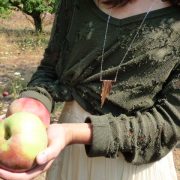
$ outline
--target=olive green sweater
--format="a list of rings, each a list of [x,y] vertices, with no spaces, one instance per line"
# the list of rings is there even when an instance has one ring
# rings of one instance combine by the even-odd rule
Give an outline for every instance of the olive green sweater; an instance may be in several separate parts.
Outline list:
[[[63,0],[57,11],[50,41],[40,65],[34,74],[26,89],[21,93],[21,97],[31,97],[39,100],[44,103],[47,108],[52,111],[54,102],[75,100],[86,110],[93,114],[83,121],[92,123],[93,127],[93,140],[91,145],[85,146],[88,157],[101,156],[116,158],[121,151],[127,161],[136,164],[144,164],[156,161],[165,156],[176,144],[180,137],[180,10],[176,7],[170,7],[153,11],[149,14],[130,50],[126,58],[120,67],[117,82],[113,84],[112,90],[103,107],[100,106],[101,87],[100,76],[100,69],[102,50],[105,34],[106,24],[108,16],[98,9],[92,0]],[[140,24],[145,14],[138,15],[119,20],[114,18],[110,19],[104,55],[103,72],[103,79],[114,79],[118,66],[137,31]]]

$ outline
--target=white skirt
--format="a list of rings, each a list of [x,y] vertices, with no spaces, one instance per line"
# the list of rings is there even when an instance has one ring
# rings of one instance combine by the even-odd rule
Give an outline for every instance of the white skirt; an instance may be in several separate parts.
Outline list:
[[[65,148],[65,149],[54,162],[50,169],[47,173],[46,178],[48,180],[177,180],[176,170],[175,169],[172,151],[170,153],[160,160],[154,163],[144,165],[136,166],[126,162],[121,154],[117,159],[111,159],[102,157],[92,158],[88,158],[85,152],[84,145],[71,145]],[[65,123],[78,122],[83,122],[88,113],[81,108],[74,100],[65,104],[61,114],[60,121]]]

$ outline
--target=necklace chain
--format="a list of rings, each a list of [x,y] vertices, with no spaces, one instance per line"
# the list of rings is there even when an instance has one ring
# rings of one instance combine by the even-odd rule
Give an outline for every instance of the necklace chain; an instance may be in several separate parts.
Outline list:
[[[151,11],[156,0],[154,0],[154,1],[149,8],[144,17],[140,25],[137,30],[136,34],[135,35],[130,43],[129,47],[128,47],[126,52],[123,57],[118,66],[114,79],[109,80],[105,79],[103,79],[103,66],[105,50],[106,40],[107,42],[107,36],[111,15],[112,9],[108,17],[105,32],[103,45],[102,52],[101,61],[100,78],[101,83],[102,81],[101,98],[101,108],[102,108],[104,104],[106,99],[109,95],[111,91],[112,87],[112,83],[116,82],[120,68],[122,64],[127,56],[132,47],[132,46],[142,27],[148,15]]]
[[[149,8],[144,17],[135,35],[130,43],[129,48],[128,46],[127,50],[124,55],[118,66],[115,76],[113,80],[109,80],[109,81],[116,82],[120,68],[122,64],[126,58],[128,54],[131,49],[134,42],[139,33],[139,32],[141,29],[147,17],[151,11],[155,3],[155,1],[154,1]],[[109,15],[108,16],[106,26],[104,38],[102,50],[101,61],[100,77],[100,81],[104,81],[103,78],[103,67],[104,59],[105,49],[107,38],[107,36],[109,25],[110,20],[111,16],[112,10],[111,10]]]

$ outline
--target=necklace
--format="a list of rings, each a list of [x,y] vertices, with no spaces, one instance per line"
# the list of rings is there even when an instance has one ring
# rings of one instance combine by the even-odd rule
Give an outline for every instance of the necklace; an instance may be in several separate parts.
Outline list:
[[[128,46],[127,50],[124,55],[118,66],[117,71],[116,71],[114,79],[103,79],[103,64],[104,60],[105,48],[107,37],[107,36],[109,25],[110,20],[112,11],[110,11],[110,14],[108,16],[106,26],[105,32],[103,45],[102,50],[101,61],[100,78],[100,82],[102,82],[101,99],[101,109],[106,99],[109,95],[113,85],[117,80],[118,74],[121,66],[128,54],[131,49],[133,44],[141,29],[147,17],[151,11],[156,1],[155,1],[153,2],[152,2],[142,21],[139,26],[135,35],[130,43],[129,48]]]

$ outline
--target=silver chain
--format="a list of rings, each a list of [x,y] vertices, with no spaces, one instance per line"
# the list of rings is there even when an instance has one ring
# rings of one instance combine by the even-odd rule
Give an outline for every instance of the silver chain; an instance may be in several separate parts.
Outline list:
[[[118,66],[118,68],[115,75],[114,80],[111,81],[116,82],[120,68],[120,67],[124,61],[128,54],[131,49],[134,42],[139,33],[139,32],[141,29],[147,17],[151,11],[156,1],[154,1],[149,8],[144,17],[139,27],[138,28],[138,29],[129,46],[127,49],[127,50]],[[103,81],[103,76],[102,78],[103,74],[102,76],[103,72],[103,67],[104,59],[105,47],[107,39],[107,36],[109,25],[110,20],[111,16],[112,10],[111,10],[108,16],[106,26],[105,32],[103,45],[101,59],[101,64],[100,77],[100,81]]]

